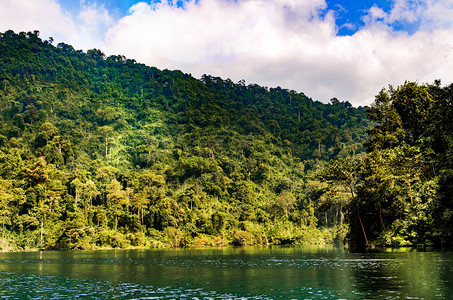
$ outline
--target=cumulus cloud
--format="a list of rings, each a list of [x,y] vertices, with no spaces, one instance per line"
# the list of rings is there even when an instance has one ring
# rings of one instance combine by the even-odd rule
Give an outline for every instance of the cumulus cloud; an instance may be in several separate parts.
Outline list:
[[[105,33],[109,27],[114,25],[114,19],[104,5],[100,5],[95,2],[80,1],[79,10],[69,12],[62,7],[57,0],[42,0],[38,1],[22,0],[0,0],[0,31],[13,30],[17,32],[23,31],[27,32],[36,30],[40,31],[42,38],[53,37],[56,42],[63,42],[72,44],[76,47],[86,50],[92,48],[100,48],[103,42]]]
[[[94,2],[88,3],[84,0],[81,0],[80,5],[80,11],[76,18],[77,29],[78,35],[77,40],[78,38],[77,44],[83,48],[98,48],[102,45],[106,31],[115,24],[115,20],[111,14],[106,8],[105,5]]]
[[[59,4],[54,0],[31,1],[25,0],[2,0],[0,3],[0,30],[3,32],[10,29],[16,31],[27,31],[39,30],[55,36],[59,36],[64,37],[71,33],[74,29],[75,25],[70,15],[64,12]]]
[[[114,23],[113,17],[108,12],[104,5],[98,6],[94,3],[89,5],[85,4],[85,2],[82,2],[82,8],[83,8],[78,17],[80,20],[84,31],[94,30],[97,31],[104,29],[106,29]]]
[[[316,100],[327,101],[333,97],[359,105],[369,105],[380,89],[390,84],[398,85],[407,80],[415,80],[421,83],[441,79],[448,84],[453,77],[453,7],[450,0],[394,0],[391,10],[385,10],[374,4],[363,16],[363,24],[352,36],[339,36],[336,21],[337,12],[328,9],[325,0],[189,0],[180,5],[173,5],[167,0],[138,3],[131,7],[128,15],[115,19],[101,2],[81,0],[78,12],[67,12],[54,0],[31,1],[27,0],[0,0],[0,30],[4,31],[8,29],[30,31],[38,28],[41,33],[72,44],[78,49],[99,48],[108,54],[121,54],[147,64],[161,68],[178,69],[198,77],[207,74],[273,87],[278,86],[302,92]],[[395,29],[408,24],[413,28],[409,33]]]
[[[425,30],[431,30],[443,28],[444,29],[453,29],[453,2],[450,0],[438,0],[436,1],[429,1],[425,9],[421,15],[421,28]]]
[[[413,23],[419,21],[421,16],[426,8],[429,4],[422,0],[395,0],[393,8],[389,14],[388,19],[389,22],[404,21],[404,22]]]
[[[121,53],[160,68],[180,69],[197,77],[204,73],[270,86],[279,86],[300,91],[315,99],[326,101],[334,96],[357,105],[366,105],[372,102],[375,94],[388,84],[401,84],[406,80],[431,81],[437,78],[452,78],[453,56],[446,59],[445,54],[453,45],[452,27],[445,18],[437,18],[445,8],[447,3],[428,1],[396,0],[391,11],[386,12],[374,4],[364,18],[365,25],[352,36],[337,36],[334,11],[327,11],[325,0],[307,1],[283,0],[201,0],[187,2],[184,7],[177,7],[166,2],[151,4],[143,2],[132,7],[129,15],[120,20],[107,34],[105,47],[112,53]],[[395,31],[392,26],[395,22],[419,23],[420,29],[413,34]],[[433,20],[440,20],[441,25],[433,24]]]

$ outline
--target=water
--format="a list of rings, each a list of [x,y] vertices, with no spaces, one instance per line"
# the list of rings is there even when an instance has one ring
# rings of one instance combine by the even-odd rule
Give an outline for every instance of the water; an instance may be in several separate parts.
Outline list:
[[[63,252],[0,253],[0,299],[453,299],[453,252],[428,252],[405,249],[371,253],[350,253],[344,249],[332,246],[298,246],[288,247],[204,249],[79,251]]]

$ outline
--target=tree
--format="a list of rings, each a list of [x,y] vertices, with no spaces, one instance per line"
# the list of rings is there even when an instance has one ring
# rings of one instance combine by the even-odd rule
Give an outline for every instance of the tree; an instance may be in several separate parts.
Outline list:
[[[294,206],[296,202],[296,198],[294,196],[290,191],[284,190],[279,195],[276,200],[277,204],[281,207],[282,207],[285,213],[285,217],[288,218],[288,211],[290,211]]]
[[[450,220],[448,211],[451,206],[445,196],[448,192],[449,185],[445,183],[443,176],[450,173],[452,167],[449,152],[453,144],[449,144],[452,112],[451,105],[451,87],[440,88],[440,82],[436,82],[432,85],[421,85],[411,82],[407,82],[396,89],[392,87],[387,90],[382,90],[367,113],[370,119],[378,123],[369,133],[371,139],[367,145],[368,152],[358,177],[357,195],[350,206],[350,211],[355,210],[366,213],[367,224],[364,226],[371,243],[396,246],[417,244],[450,243],[449,232],[452,226],[445,226],[444,220]],[[350,241],[360,245],[359,233],[355,226],[350,226]],[[354,224],[352,215],[349,223]]]
[[[330,101],[332,105],[335,105],[340,103],[340,101],[335,97],[333,98],[331,98]]]
[[[74,209],[77,210],[78,206],[79,199],[81,198],[81,194],[83,194],[83,183],[77,178],[76,177],[71,183],[75,190],[75,196],[74,201],[75,199],[74,205]]]
[[[2,233],[2,237],[4,236],[5,226],[7,222],[7,218],[11,215],[11,210],[9,206],[10,204],[14,199],[13,193],[12,195],[11,193],[11,189],[12,185],[10,180],[4,180],[0,179],[0,213],[1,221]]]
[[[317,173],[316,177],[322,181],[327,183],[329,187],[324,191],[333,194],[342,193],[342,188],[348,191],[350,195],[349,199],[345,198],[342,198],[344,202],[340,202],[340,213],[342,210],[342,205],[350,203],[354,203],[356,195],[355,195],[358,172],[359,172],[361,165],[361,161],[350,158],[348,159],[343,159],[332,161],[325,166],[323,170]],[[352,204],[348,205],[350,211],[354,211],[357,215],[358,220],[362,231],[365,244],[368,244],[368,240],[366,232],[360,212],[360,210]],[[349,218],[355,218],[351,214]]]
[[[403,140],[406,133],[402,125],[402,120],[393,104],[392,95],[394,91],[393,87],[390,86],[390,90],[389,92],[384,89],[375,97],[375,100],[371,106],[367,111],[367,116],[373,121],[377,122],[377,125],[369,131],[370,141],[366,144],[368,152],[374,149],[381,149],[388,148],[399,145],[399,143]]]
[[[131,204],[133,208],[137,209],[137,216],[139,219],[141,224],[143,224],[143,219],[144,211],[148,206],[150,202],[150,199],[151,195],[146,190],[142,190],[137,193],[133,193],[132,196],[131,200]]]
[[[40,130],[41,134],[46,141],[46,145],[58,132],[58,130],[52,123],[46,122],[41,125]]]
[[[85,196],[86,202],[85,200],[84,207],[85,211],[88,210],[90,211],[92,207],[93,199],[95,197],[99,195],[100,193],[97,188],[96,184],[91,180],[89,180],[84,184],[83,185],[83,193],[86,197]]]
[[[125,203],[126,197],[126,192],[122,187],[121,183],[120,183],[115,179],[113,179],[107,186],[106,193],[107,191],[107,202],[110,207],[114,206],[113,207],[113,212],[115,221],[115,225],[114,229],[117,230],[118,226],[118,216],[120,212],[118,207]]]
[[[46,196],[48,200],[49,204],[49,212],[52,213],[59,208],[60,203],[62,199],[61,198],[62,195],[66,193],[66,186],[64,186],[60,180],[56,180],[54,179],[49,182],[46,186]]]
[[[27,181],[30,186],[33,186],[46,183],[50,180],[49,177],[48,172],[47,165],[46,161],[42,158],[38,158],[34,163],[26,167],[22,170],[22,173],[24,177]]]
[[[98,127],[98,130],[101,136],[103,137],[105,146],[105,157],[107,158],[109,153],[108,150],[109,143],[109,139],[113,137],[115,132],[113,128],[110,126],[106,126],[108,125],[104,126]]]

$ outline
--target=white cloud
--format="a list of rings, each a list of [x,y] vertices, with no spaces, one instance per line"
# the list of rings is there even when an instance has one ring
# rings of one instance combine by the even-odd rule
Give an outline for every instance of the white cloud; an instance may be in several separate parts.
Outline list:
[[[440,2],[432,3],[416,1],[396,0],[391,12],[385,12],[377,6],[371,7],[366,18],[366,26],[351,36],[336,36],[335,13],[326,10],[325,0],[310,1],[278,0],[200,0],[187,3],[184,9],[164,3],[150,5],[146,3],[140,3],[131,8],[130,14],[122,19],[108,32],[105,47],[109,53],[121,53],[160,68],[180,69],[197,77],[204,73],[230,78],[236,81],[243,78],[248,82],[271,86],[280,86],[301,91],[315,99],[326,101],[334,96],[357,105],[370,104],[380,89],[388,84],[401,84],[406,80],[431,81],[437,78],[453,78],[453,57],[445,60],[445,52],[453,46],[453,31],[450,25],[439,29],[433,25],[431,31],[421,31],[411,35],[403,32],[395,32],[391,27],[394,22],[405,22],[427,24],[437,19]]]
[[[95,2],[87,3],[82,0],[80,3],[80,10],[76,13],[67,11],[59,4],[57,0],[42,0],[38,1],[28,0],[0,0],[0,31],[3,32],[10,29],[16,32],[25,31],[25,32],[39,30],[43,39],[53,37],[56,42],[63,42],[72,44],[77,48],[88,49],[101,47],[105,33],[110,26],[114,25],[114,19],[103,5],[99,5]]]
[[[368,10],[368,15],[365,15],[363,18],[364,22],[367,24],[374,22],[375,22],[378,20],[382,20],[387,17],[387,15],[384,11],[384,10],[380,8],[375,4]]]
[[[388,17],[388,22],[391,23],[399,21],[402,21],[410,23],[414,23],[420,20],[420,16],[422,15],[424,10],[426,9],[425,5],[427,5],[426,0],[394,0],[394,5]]]
[[[430,31],[438,29],[449,29],[453,28],[453,1],[449,0],[394,0],[393,7],[389,12],[385,12],[375,4],[368,11],[368,15],[364,16],[366,23],[379,20],[390,26],[397,22],[401,23],[418,25],[418,29]]]
[[[52,0],[33,1],[25,0],[0,0],[0,31],[13,30],[18,32],[23,31],[27,32],[37,30],[55,36],[65,37],[74,30],[74,24],[70,15],[62,11],[61,7],[56,1]]]
[[[99,48],[108,54],[120,54],[160,68],[179,69],[199,77],[204,73],[234,80],[245,79],[247,83],[256,83],[271,87],[278,86],[303,92],[316,100],[327,101],[333,97],[359,105],[370,104],[380,89],[390,84],[398,85],[407,80],[430,82],[439,78],[448,84],[453,76],[453,6],[450,0],[394,0],[391,11],[385,11],[376,5],[372,6],[364,17],[365,25],[352,36],[336,36],[335,12],[327,10],[326,0],[191,0],[185,3],[184,8],[171,5],[164,0],[160,3],[141,2],[131,7],[129,14],[116,20],[100,1],[80,1],[80,11],[68,13],[54,0],[33,1],[29,0],[0,0],[0,30],[29,31],[39,29],[43,38],[53,36],[56,41],[62,41],[72,44],[77,48]],[[393,30],[395,24],[411,24],[417,30],[412,34]]]
[[[249,82],[255,82],[272,86],[279,85],[286,86],[290,83],[307,81],[309,74],[306,68],[298,69],[298,65],[315,67],[315,63],[324,47],[322,43],[335,36],[335,24],[333,16],[330,12],[322,19],[317,12],[325,7],[325,1],[274,1],[252,0],[245,1],[203,0],[197,4],[193,1],[187,3],[184,10],[167,4],[150,5],[141,3],[133,7],[130,15],[122,19],[107,35],[106,47],[110,53],[118,52],[127,47],[126,54],[137,59],[162,68],[180,69],[198,76],[204,73],[240,80],[244,78]],[[322,39],[313,44],[311,40],[312,35]],[[293,84],[287,88],[296,88],[300,90],[301,86]]]
[[[429,1],[425,11],[423,12],[421,25],[422,29],[430,30],[440,28],[449,29],[453,28],[453,2],[450,0],[439,0],[435,1]]]
[[[77,28],[79,35],[84,38],[79,38],[78,44],[84,49],[93,48],[98,48],[102,45],[106,31],[116,23],[113,17],[103,4],[99,5],[95,2],[87,3],[83,0],[79,3],[81,3],[81,9],[76,19],[76,23],[78,24],[78,28]]]

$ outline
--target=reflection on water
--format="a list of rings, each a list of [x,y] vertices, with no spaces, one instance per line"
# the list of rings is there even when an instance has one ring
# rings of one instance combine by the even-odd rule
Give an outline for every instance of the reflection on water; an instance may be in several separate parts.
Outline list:
[[[342,249],[331,246],[299,246],[294,247],[233,248],[211,249],[127,250],[52,252],[18,253],[0,253],[0,298],[11,299],[97,299],[115,298],[124,299],[286,299],[453,299],[453,252],[434,252],[402,251],[366,253],[350,253]]]

